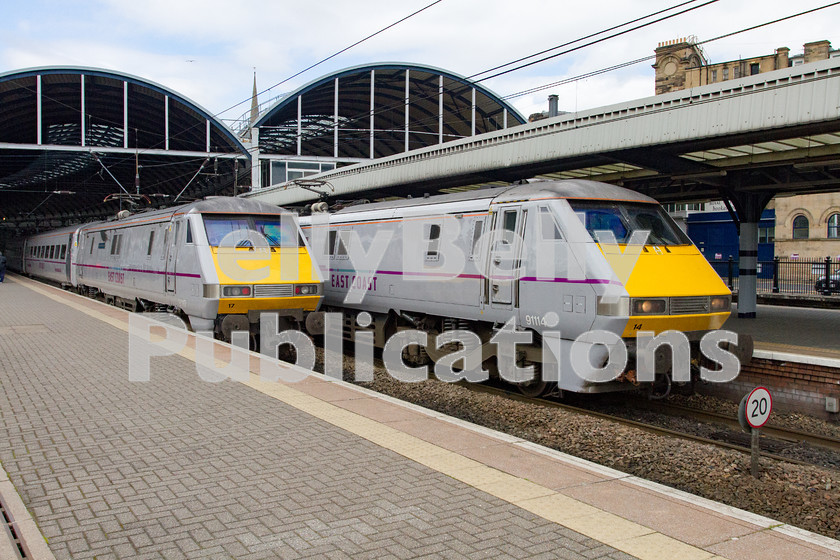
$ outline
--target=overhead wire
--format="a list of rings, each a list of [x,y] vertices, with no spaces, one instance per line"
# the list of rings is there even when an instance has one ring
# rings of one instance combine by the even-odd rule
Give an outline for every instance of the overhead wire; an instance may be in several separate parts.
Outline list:
[[[595,37],[638,22],[667,12],[698,1],[699,0],[689,0],[654,12],[599,31],[561,44],[502,64],[477,73],[467,77],[467,79],[479,78],[478,76],[495,71],[500,69],[547,53]]]
[[[319,61],[303,69],[273,85],[259,92],[258,95],[265,93],[324,63],[370,39],[417,15],[443,1],[444,0],[434,0],[433,2],[390,24],[342,49]],[[252,98],[250,97],[216,114],[215,116],[222,114],[245,103],[250,102]]]
[[[473,80],[474,84],[485,81],[580,49],[600,43],[619,36],[715,3],[720,0],[706,0],[705,2],[695,5],[636,26],[567,50],[488,76]],[[694,3],[699,0],[688,0],[634,19],[610,27],[535,53],[471,75],[464,78],[466,80],[471,80],[476,77],[539,55],[559,49],[639,22]],[[395,108],[400,108],[405,102],[401,102],[379,108],[373,111],[369,111],[347,118],[351,121],[377,115]],[[450,90],[449,95],[454,96],[471,90],[475,85],[469,84],[458,89]],[[428,99],[438,93],[421,96],[416,100]],[[437,119],[436,115],[421,122],[430,123]],[[322,130],[331,130],[331,127],[321,125]],[[358,140],[363,141],[364,137]]]
[[[503,96],[506,99],[518,97],[553,87],[612,71],[655,59],[655,54],[586,73],[541,86]],[[840,5],[840,1],[832,3],[779,18],[749,27],[727,33],[708,39],[696,42],[695,45],[700,46],[729,37],[778,23],[828,8]]]
[[[511,99],[553,87],[577,81],[655,59],[655,54],[592,71],[526,90],[502,96],[503,99]],[[702,45],[771,25],[827,9],[839,5],[840,1],[836,1],[822,6],[802,11],[769,21],[723,34],[712,38],[697,42],[696,45]],[[518,70],[530,64],[510,69],[488,77],[474,80],[475,84],[497,76]],[[393,105],[385,106],[377,110],[374,114],[401,108],[405,103],[394,103]],[[430,124],[438,120],[438,115],[416,121],[415,124]],[[450,96],[468,91],[474,86],[470,85],[450,92]],[[580,47],[576,47],[540,60],[543,61],[563,55]],[[589,43],[582,46],[590,46],[598,42],[617,36],[624,32]],[[719,0],[712,0],[702,5],[693,7],[684,11],[689,11]],[[364,118],[372,114],[368,112],[359,114],[356,119]],[[366,137],[360,137],[357,141],[362,142],[367,141]],[[418,100],[427,99],[433,96],[421,96]],[[669,17],[685,12],[680,12]]]

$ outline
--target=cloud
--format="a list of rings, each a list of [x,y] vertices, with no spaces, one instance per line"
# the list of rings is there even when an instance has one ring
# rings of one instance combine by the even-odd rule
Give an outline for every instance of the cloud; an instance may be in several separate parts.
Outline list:
[[[105,67],[150,79],[180,92],[217,114],[243,101],[224,116],[238,115],[247,111],[254,66],[260,90],[284,81],[295,73],[428,4],[431,0],[395,2],[388,0],[322,0],[318,2],[190,0],[105,0],[55,3],[35,0],[11,8],[0,24],[5,43],[0,49],[2,72],[32,66],[61,64]],[[318,67],[271,90],[261,100],[286,92],[329,72],[357,64],[390,61],[406,61],[435,66],[467,76],[671,6],[671,2],[648,0],[632,3],[614,0],[585,3],[548,3],[543,0],[519,0],[514,4],[500,0],[446,0]],[[793,5],[781,0],[767,0],[760,3],[718,3],[481,83],[503,96],[652,54],[658,42],[693,35],[703,40],[822,4],[809,0]],[[546,109],[548,93],[560,94],[562,109],[571,110],[622,102],[653,93],[653,71],[647,62],[633,67],[513,99],[513,103],[524,114]],[[708,58],[716,62],[770,53],[783,44],[798,54],[804,42],[831,38],[839,7],[705,45]]]

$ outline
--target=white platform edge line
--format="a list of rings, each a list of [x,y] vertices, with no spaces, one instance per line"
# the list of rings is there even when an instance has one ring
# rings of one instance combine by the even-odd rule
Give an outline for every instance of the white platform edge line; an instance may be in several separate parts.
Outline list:
[[[781,351],[763,350],[755,349],[753,355],[754,358],[785,362],[800,363],[810,365],[815,365],[834,368],[840,368],[840,359],[831,358],[816,356],[810,356]]]

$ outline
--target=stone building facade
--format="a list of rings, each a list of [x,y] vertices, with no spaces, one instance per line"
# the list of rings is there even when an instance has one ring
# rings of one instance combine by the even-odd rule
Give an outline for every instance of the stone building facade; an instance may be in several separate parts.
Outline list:
[[[655,91],[656,95],[766,72],[825,59],[840,55],[840,50],[832,50],[828,39],[804,44],[802,54],[791,56],[789,47],[779,47],[771,54],[713,64],[709,63],[705,54],[694,36],[660,43],[655,50],[656,57],[653,66],[655,70]]]
[[[783,258],[789,258],[794,255],[804,259],[814,259],[829,256],[836,260],[840,260],[840,192],[830,193],[775,197],[776,222],[775,235],[776,255]]]
[[[710,64],[696,38],[689,37],[660,43],[655,50],[655,91],[657,95],[803,64],[840,56],[840,49],[832,49],[828,39],[804,44],[802,53],[791,56],[789,47],[779,47],[771,54],[714,64]],[[840,191],[831,193],[776,197],[767,207],[775,206],[775,255],[785,259],[794,256],[803,259],[815,259],[829,256],[840,262]]]

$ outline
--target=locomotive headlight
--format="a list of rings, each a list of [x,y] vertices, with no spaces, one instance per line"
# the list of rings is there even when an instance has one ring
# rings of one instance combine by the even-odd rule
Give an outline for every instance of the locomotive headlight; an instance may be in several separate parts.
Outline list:
[[[667,301],[664,299],[645,299],[640,298],[632,300],[632,311],[631,315],[660,315],[667,314]]]
[[[224,286],[222,289],[222,293],[223,297],[251,297],[253,291],[251,286]]]
[[[318,284],[302,284],[295,286],[295,295],[314,295],[318,293]]]
[[[710,300],[710,308],[712,312],[721,312],[730,310],[731,302],[731,296],[712,296]]]

